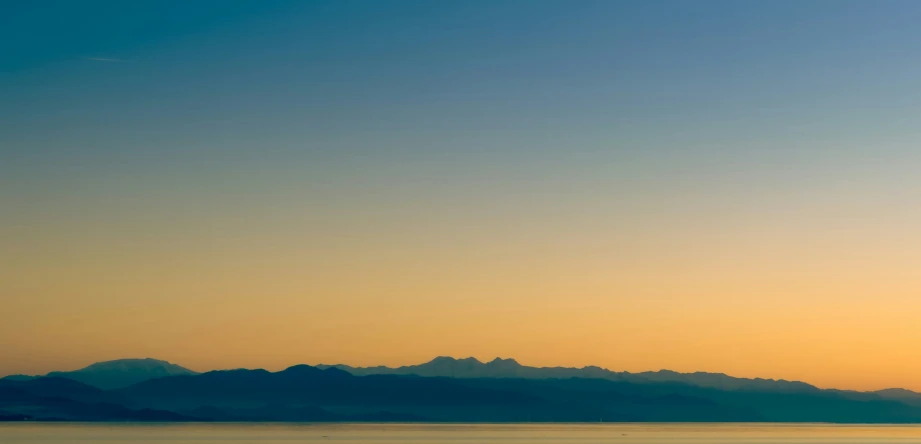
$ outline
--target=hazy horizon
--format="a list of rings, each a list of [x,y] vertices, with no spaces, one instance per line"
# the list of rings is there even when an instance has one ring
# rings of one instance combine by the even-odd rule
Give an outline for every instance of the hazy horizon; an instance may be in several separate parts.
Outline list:
[[[921,391],[921,279],[921,25],[921,1],[645,1],[194,1],[89,1],[13,2],[0,16],[0,374],[36,374],[130,356],[149,356],[197,369],[242,367],[278,369],[301,362],[396,366],[422,363],[436,356],[511,357],[532,366],[594,366],[633,372],[661,369],[804,381],[817,386],[865,390],[901,387]]]
[[[675,371],[669,368],[663,368],[629,371],[590,364],[584,365],[533,365],[511,357],[505,357],[495,356],[490,358],[471,356],[454,356],[440,355],[416,362],[396,364],[379,364],[357,365],[346,362],[297,362],[277,367],[253,366],[246,367],[240,366],[234,366],[219,368],[193,368],[180,362],[150,356],[140,357],[124,357],[90,362],[73,368],[57,368],[32,374],[22,373],[0,374],[0,377],[24,375],[29,376],[40,376],[57,371],[74,371],[86,368],[94,364],[110,362],[151,359],[177,365],[197,373],[204,373],[212,371],[219,371],[245,369],[262,369],[272,372],[277,372],[300,365],[319,366],[346,366],[356,368],[364,368],[385,367],[395,369],[400,367],[424,364],[440,359],[446,358],[460,361],[473,358],[483,365],[495,360],[512,360],[521,366],[537,368],[567,368],[582,369],[588,367],[596,367],[615,372],[626,372],[636,374],[648,372]],[[792,382],[803,382],[821,389],[852,390],[868,392],[889,389],[910,389],[906,387],[900,387],[894,386],[859,390],[848,387],[828,387],[801,380],[787,380]],[[765,375],[748,376],[729,374],[724,372],[692,371],[681,371],[682,374],[704,373],[713,374],[720,374],[735,378],[777,380],[786,380]]]

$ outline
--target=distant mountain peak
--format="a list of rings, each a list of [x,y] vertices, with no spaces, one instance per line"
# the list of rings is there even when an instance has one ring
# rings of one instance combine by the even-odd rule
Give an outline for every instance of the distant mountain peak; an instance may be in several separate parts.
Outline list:
[[[113,389],[126,387],[146,380],[170,376],[185,375],[193,375],[198,373],[167,361],[150,358],[129,358],[97,362],[80,369],[72,371],[57,371],[48,373],[45,377],[54,377],[71,379],[95,387],[103,389]]]
[[[35,379],[39,376],[35,376],[20,374],[15,374],[13,375],[9,375],[4,377],[0,379],[12,381],[26,381],[34,379]]]
[[[149,368],[154,367],[168,367],[183,368],[179,366],[163,360],[160,360],[147,357],[149,358],[128,358],[97,362],[90,365],[80,370],[101,370],[127,368],[134,368],[145,367]]]
[[[902,388],[887,388],[889,389],[884,389],[876,391],[876,393],[898,393],[910,395],[919,395],[919,393],[914,391]]]
[[[285,373],[298,373],[311,372],[320,371],[315,367],[304,364],[296,364],[285,369],[280,372]]]
[[[457,363],[474,364],[482,364],[482,362],[477,359],[473,357],[461,358],[456,358],[449,356],[439,356],[435,358],[428,362],[428,364],[453,364]]]
[[[340,376],[351,376],[350,372],[331,366],[312,366],[305,364],[298,364],[289,367],[277,373],[284,374],[294,376],[322,374]]]
[[[496,358],[486,364],[487,366],[496,367],[502,367],[509,368],[522,367],[515,359],[510,358],[504,359],[500,357],[496,357]]]
[[[884,389],[873,392],[873,393],[886,399],[890,399],[904,401],[909,401],[916,405],[921,405],[921,393],[906,389],[900,388],[887,388],[889,389]]]

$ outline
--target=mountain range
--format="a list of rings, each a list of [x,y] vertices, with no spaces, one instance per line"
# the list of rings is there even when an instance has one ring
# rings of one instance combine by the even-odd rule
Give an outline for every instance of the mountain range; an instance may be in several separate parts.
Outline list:
[[[343,365],[299,365],[277,372],[245,369],[214,371],[199,374],[169,362],[150,359],[109,361],[70,372],[55,372],[39,377],[14,376],[0,379],[0,420],[144,421],[273,421],[532,422],[662,421],[894,423],[921,423],[921,394],[902,389],[863,392],[820,389],[806,383],[780,380],[736,378],[716,373],[681,373],[666,371],[635,373],[615,372],[597,367],[573,368],[541,368],[524,366],[511,359],[497,359],[484,363],[472,358],[440,357],[418,366],[357,368]]]
[[[668,370],[636,373],[617,372],[594,366],[579,368],[555,367],[535,367],[523,366],[513,359],[498,358],[485,363],[473,358],[456,359],[451,357],[438,357],[424,364],[393,368],[380,366],[374,367],[351,367],[343,364],[329,365],[318,365],[319,369],[334,367],[358,376],[377,374],[413,375],[431,377],[474,378],[513,378],[536,379],[571,378],[605,379],[615,381],[640,383],[665,382],[677,382],[702,387],[730,390],[758,390],[801,391],[818,390],[813,386],[802,382],[757,378],[753,379],[732,377],[724,374],[699,372],[691,373],[680,373]]]

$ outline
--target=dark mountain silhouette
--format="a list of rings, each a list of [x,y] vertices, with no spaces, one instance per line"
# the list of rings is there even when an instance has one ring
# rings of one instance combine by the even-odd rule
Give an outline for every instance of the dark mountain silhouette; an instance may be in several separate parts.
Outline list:
[[[133,409],[122,404],[128,401],[117,393],[108,392],[65,378],[38,378],[27,381],[0,380],[0,415],[5,420],[57,420],[80,421],[186,421],[199,419],[172,412],[145,408]]]
[[[376,367],[352,367],[340,364],[334,365],[318,365],[319,368],[337,368],[359,376],[378,374],[413,375],[432,377],[471,378],[514,378],[537,379],[564,378],[588,378],[639,383],[649,383],[678,382],[697,386],[729,390],[757,390],[798,392],[799,391],[817,391],[816,387],[802,382],[756,378],[754,379],[732,377],[724,374],[699,372],[691,373],[680,373],[667,370],[640,373],[616,372],[594,366],[579,368],[553,367],[535,367],[523,366],[513,359],[497,359],[484,363],[474,358],[457,359],[450,357],[438,357],[424,364],[392,368],[380,366]]]
[[[147,381],[115,392],[144,405],[223,420],[342,420],[360,418],[408,418],[444,421],[595,421],[605,418],[611,421],[670,421],[675,420],[754,421],[761,419],[756,411],[726,407],[706,399],[664,390],[660,393],[623,392],[633,384],[620,385],[604,380],[545,380],[477,378],[461,379],[396,375],[355,376],[335,368],[322,369],[301,365],[275,373],[259,370],[216,371],[194,376],[171,377]]]
[[[505,405],[529,403],[539,401],[523,394],[490,388],[474,388],[446,378],[427,378],[380,375],[357,377],[339,369],[321,369],[305,365],[299,365],[274,373],[263,370],[243,370],[215,371],[193,376],[182,376],[150,380],[114,392],[143,404],[165,408],[185,408],[202,405],[223,406],[279,404],[317,406],[325,405],[346,406],[370,407],[376,412],[380,406],[399,405],[480,405],[484,404]]]
[[[71,379],[54,377],[41,377],[23,381],[7,380],[0,380],[0,389],[19,390],[38,397],[58,397],[86,403],[105,403],[124,404],[127,400],[119,394],[96,388]]]
[[[38,378],[37,376],[33,376],[18,374],[14,375],[11,375],[0,378],[0,380],[23,381],[31,380],[34,379]]]
[[[618,373],[595,367],[578,369],[526,367],[506,358],[483,363],[474,359],[439,358],[426,364],[395,369],[383,367],[360,369],[299,365],[277,372],[242,369],[159,377],[117,389],[103,390],[68,378],[48,377],[19,380],[9,378],[0,380],[0,420],[134,421],[376,421],[509,422],[656,422],[821,422],[844,423],[921,423],[921,395],[907,390],[894,389],[871,392],[824,390],[802,383],[733,377],[708,373],[681,374],[672,372]]]
[[[880,397],[880,398],[899,401],[907,404],[921,407],[921,394],[913,391],[899,388],[892,388],[872,392],[871,393]]]
[[[147,358],[145,359],[124,359],[95,363],[87,367],[73,371],[59,371],[51,372],[44,376],[70,379],[102,389],[113,389],[126,387],[146,380],[168,376],[183,375],[191,375],[197,373],[180,366],[156,359]],[[40,376],[13,375],[2,379],[9,380],[26,380],[38,378]]]
[[[379,375],[356,376],[337,368],[320,368],[302,365],[274,373],[262,370],[235,370],[149,380],[115,392],[140,405],[218,420],[343,420],[384,413],[393,418],[423,418],[434,421],[682,421],[769,421],[792,422],[921,422],[921,409],[869,393],[858,399],[839,392],[818,389],[769,391],[757,386],[741,386],[732,390],[698,386],[682,382],[629,381],[592,378],[471,378],[426,377],[414,375]]]

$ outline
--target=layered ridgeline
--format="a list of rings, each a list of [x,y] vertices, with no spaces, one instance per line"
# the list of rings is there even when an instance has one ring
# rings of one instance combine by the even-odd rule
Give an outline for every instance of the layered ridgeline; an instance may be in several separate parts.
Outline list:
[[[513,359],[498,358],[485,363],[473,358],[456,359],[451,357],[437,357],[431,361],[423,364],[392,368],[380,366],[372,367],[353,367],[341,364],[333,365],[318,365],[319,368],[335,367],[357,376],[377,374],[412,375],[431,377],[470,378],[513,378],[536,379],[573,378],[604,379],[614,381],[641,383],[661,382],[678,382],[696,386],[730,390],[741,390],[813,391],[818,388],[803,382],[757,378],[753,379],[731,377],[725,374],[700,372],[690,373],[682,373],[666,370],[639,373],[617,372],[594,366],[579,368],[557,367],[535,367],[523,366]]]
[[[95,363],[84,368],[72,371],[54,371],[42,376],[12,375],[3,379],[23,381],[44,377],[64,378],[77,381],[101,389],[113,389],[126,387],[146,380],[170,376],[185,375],[192,375],[197,373],[183,367],[165,361],[149,358],[143,359],[122,359]]]
[[[609,371],[593,367],[580,369],[523,367],[513,360],[496,360],[486,363],[471,359],[438,358],[424,365],[395,368],[380,367],[360,369],[343,366],[294,366],[279,372],[240,369],[150,378],[127,387],[105,390],[63,377],[7,378],[0,381],[0,419],[17,420],[136,421],[329,421],[560,422],[671,421],[682,422],[739,421],[867,423],[921,423],[921,395],[907,390],[895,389],[869,393],[819,389],[806,383],[736,378],[718,374],[658,372],[630,374]]]

